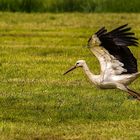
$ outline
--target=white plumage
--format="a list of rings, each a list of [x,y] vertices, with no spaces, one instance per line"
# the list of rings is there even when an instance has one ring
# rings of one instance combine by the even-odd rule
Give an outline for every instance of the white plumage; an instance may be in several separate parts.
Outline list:
[[[88,42],[88,47],[91,52],[96,56],[99,61],[101,69],[100,75],[95,75],[91,73],[85,61],[83,60],[78,60],[74,66],[64,73],[65,74],[78,67],[82,67],[89,79],[98,87],[102,89],[108,89],[117,88],[119,89],[127,92],[134,97],[136,97],[139,101],[140,99],[140,94],[128,88],[128,85],[132,83],[134,80],[140,76],[140,72],[137,71],[137,62],[135,58],[129,49],[128,46],[136,46],[138,45],[137,38],[133,37],[134,33],[130,32],[129,32],[131,28],[126,28],[127,25],[123,25],[115,29],[110,32],[107,32],[107,31],[104,27],[100,29],[100,30],[90,37],[89,41]]]

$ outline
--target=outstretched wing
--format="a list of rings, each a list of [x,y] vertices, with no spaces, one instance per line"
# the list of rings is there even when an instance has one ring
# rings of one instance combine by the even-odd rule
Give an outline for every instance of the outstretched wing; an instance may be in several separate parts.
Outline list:
[[[102,28],[98,31],[90,38],[88,42],[91,50],[99,60],[101,67],[101,71],[104,72],[107,70],[109,70],[110,74],[115,74],[130,73],[134,73],[138,71],[137,68],[137,61],[133,55],[128,47],[129,46],[138,46],[137,38],[135,37],[133,32],[130,32],[131,28],[129,28],[128,29],[127,24],[125,24],[109,32],[108,33],[104,26],[103,28]],[[95,45],[98,49],[98,50],[94,48]]]
[[[91,47],[90,49],[93,54],[97,57],[100,63],[101,69],[101,74],[108,76],[113,75],[121,75],[119,74],[124,73],[128,71],[124,68],[122,67],[125,65],[118,60],[112,55],[110,55],[108,51],[104,48],[100,47]]]

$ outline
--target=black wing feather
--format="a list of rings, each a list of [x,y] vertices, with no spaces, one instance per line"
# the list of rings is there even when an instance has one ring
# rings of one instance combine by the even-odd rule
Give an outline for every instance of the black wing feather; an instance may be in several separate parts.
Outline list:
[[[105,28],[106,27],[102,27],[100,30],[95,33],[98,37],[99,37],[104,34],[108,32],[107,31]]]
[[[100,40],[101,42],[101,46],[105,48],[107,51],[121,62],[124,64],[124,68],[127,69],[127,72],[124,73],[134,73],[138,71],[137,66],[137,61],[135,57],[133,55],[128,47],[129,46],[138,46],[138,42],[137,41],[138,39],[133,35],[136,35],[132,32],[130,32],[131,28],[126,26],[129,24],[125,24],[109,32],[108,33],[104,26],[102,29],[101,27],[101,29],[95,33]]]

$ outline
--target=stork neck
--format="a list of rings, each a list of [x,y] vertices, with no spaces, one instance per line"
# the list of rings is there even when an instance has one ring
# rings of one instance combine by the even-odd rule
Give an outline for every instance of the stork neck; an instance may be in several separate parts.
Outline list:
[[[94,77],[94,74],[90,72],[90,71],[86,63],[83,65],[83,69],[90,80],[93,81]]]

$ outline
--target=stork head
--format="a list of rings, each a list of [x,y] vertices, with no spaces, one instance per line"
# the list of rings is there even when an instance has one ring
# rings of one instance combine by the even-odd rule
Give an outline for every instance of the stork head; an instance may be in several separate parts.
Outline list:
[[[79,67],[84,67],[82,66],[86,63],[85,62],[84,60],[78,60],[75,64],[74,66],[73,66],[69,69],[62,75],[64,75],[73,70]]]
[[[88,41],[88,47],[91,47],[98,46],[102,43],[101,42],[97,36],[96,34],[95,34],[91,36]]]

